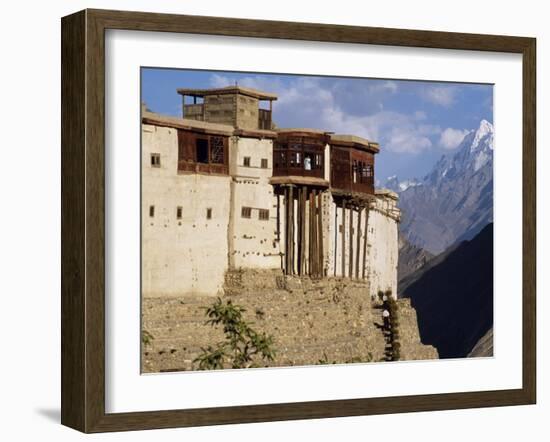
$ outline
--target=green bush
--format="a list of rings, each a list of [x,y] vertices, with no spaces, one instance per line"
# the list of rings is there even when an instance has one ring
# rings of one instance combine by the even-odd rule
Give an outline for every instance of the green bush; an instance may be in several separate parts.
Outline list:
[[[215,346],[202,347],[202,353],[192,362],[198,365],[199,370],[231,368],[243,368],[258,367],[258,359],[273,361],[276,353],[273,344],[273,337],[256,331],[243,318],[244,308],[234,304],[230,301],[224,302],[219,298],[212,306],[206,307],[207,325],[216,326],[222,326],[225,337],[225,341],[219,343]]]
[[[145,346],[150,345],[152,341],[153,339],[154,341],[154,336],[150,333],[147,330],[143,329],[141,335],[142,344]]]

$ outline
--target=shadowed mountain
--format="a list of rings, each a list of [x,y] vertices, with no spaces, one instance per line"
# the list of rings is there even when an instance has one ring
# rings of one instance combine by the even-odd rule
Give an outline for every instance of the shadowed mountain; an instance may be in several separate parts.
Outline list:
[[[491,328],[477,343],[467,357],[489,357],[493,356],[493,328]]]
[[[466,357],[478,342],[493,327],[493,223],[484,227],[473,239],[456,244],[429,261],[421,268],[407,276],[400,284],[400,297],[408,297],[417,312],[420,332],[423,343],[435,346],[438,350],[440,358],[453,358]]]
[[[434,255],[423,249],[410,243],[403,234],[399,233],[399,249],[398,272],[398,280],[400,285],[402,280],[412,273],[419,269],[432,259]]]

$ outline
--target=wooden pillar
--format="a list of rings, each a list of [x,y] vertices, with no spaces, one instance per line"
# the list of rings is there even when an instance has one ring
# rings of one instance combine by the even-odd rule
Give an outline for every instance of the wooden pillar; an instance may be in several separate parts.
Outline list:
[[[289,226],[289,187],[284,185],[284,194],[285,214],[284,218],[285,238],[285,274],[289,274],[289,261],[290,251]]]
[[[345,262],[345,250],[346,228],[346,202],[343,198],[342,205],[342,240],[341,251],[342,273],[342,277],[345,277],[346,273]]]
[[[301,257],[300,253],[301,243],[300,244],[301,238],[301,194],[302,190],[301,186],[297,188],[296,194],[297,198],[296,222],[296,255],[295,259],[296,263],[296,272],[299,276],[300,274]]]
[[[335,278],[337,275],[337,250],[338,246],[337,242],[338,236],[338,209],[337,205],[335,205],[335,209],[334,228],[334,257],[333,261],[334,273]]]
[[[294,189],[292,185],[289,190],[289,234],[290,240],[289,244],[290,248],[289,270],[289,274],[294,274],[294,252],[295,248],[294,229]]]
[[[368,231],[369,211],[369,207],[367,204],[365,212],[365,231],[364,235],[363,254],[363,261],[362,274],[362,278],[365,279],[366,275],[366,265],[367,249]]]
[[[320,190],[318,194],[317,215],[317,219],[318,223],[317,226],[318,230],[317,234],[318,242],[318,273],[320,277],[324,277],[324,264],[323,260],[324,256],[323,245],[323,238],[322,207],[323,207],[322,200],[322,191]]]
[[[311,237],[312,241],[312,266],[313,276],[317,277],[319,272],[318,265],[318,235],[317,230],[318,226],[317,221],[317,191],[313,190],[312,196],[311,201],[312,199],[312,233]]]
[[[305,273],[305,250],[306,238],[305,234],[306,230],[306,205],[307,187],[302,187],[300,194],[300,253],[300,265],[299,274],[302,275]]]
[[[349,220],[349,278],[352,279],[353,277],[353,223],[353,207],[350,207]]]
[[[309,202],[310,213],[309,214],[309,243],[310,241],[309,256],[310,276],[315,276],[317,271],[316,266],[316,239],[315,241],[316,234],[315,207],[316,191],[313,189],[311,192]]]
[[[357,237],[356,246],[356,255],[355,274],[355,278],[359,280],[359,270],[361,265],[360,261],[361,229],[361,217],[363,208],[359,206],[358,211],[357,232],[356,239]]]

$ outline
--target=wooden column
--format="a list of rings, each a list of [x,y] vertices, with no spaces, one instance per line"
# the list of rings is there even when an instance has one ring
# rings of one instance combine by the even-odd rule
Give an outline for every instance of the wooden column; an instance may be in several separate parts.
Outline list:
[[[338,236],[338,208],[336,204],[335,207],[334,228],[334,257],[333,261],[334,273],[335,278],[337,275],[337,250],[338,246],[337,242]]]
[[[300,205],[301,201],[301,193],[302,189],[301,186],[296,189],[297,210],[296,211],[296,254],[295,258],[296,266],[296,273],[300,276],[300,269],[301,261],[300,251],[301,243],[300,245],[301,235],[301,209]]]
[[[349,278],[352,279],[353,277],[353,223],[353,214],[354,212],[352,207],[350,207],[349,220]]]
[[[320,277],[324,277],[323,247],[323,238],[322,207],[323,207],[322,200],[322,191],[320,190],[318,194],[317,215],[317,220],[318,222],[317,226],[318,232],[317,231],[318,245],[318,273]]]
[[[310,207],[311,211],[310,213],[311,223],[311,231],[310,238],[312,246],[311,262],[312,276],[316,277],[318,274],[318,265],[317,258],[318,260],[317,252],[318,248],[317,239],[316,203],[317,191],[313,189],[311,196],[311,203]]]
[[[290,241],[289,244],[290,248],[289,265],[289,273],[290,275],[294,274],[294,254],[295,249],[294,226],[294,188],[292,185],[289,190],[289,237]]]
[[[345,254],[346,250],[345,250],[346,228],[346,202],[344,199],[342,202],[342,238],[341,251],[342,273],[342,277],[345,277],[346,273],[345,262]]]
[[[300,194],[300,253],[300,265],[299,274],[302,275],[305,273],[305,261],[306,255],[305,251],[306,239],[305,232],[306,234],[306,207],[307,187],[302,187]]]
[[[368,235],[368,231],[369,211],[369,207],[367,204],[365,212],[365,231],[364,235],[363,254],[363,261],[362,274],[362,278],[365,279],[366,273],[366,264]]]
[[[357,232],[356,239],[357,237],[356,246],[356,255],[355,274],[355,278],[359,280],[359,270],[361,265],[360,260],[360,256],[361,234],[361,217],[363,208],[359,206],[358,211]]]
[[[285,185],[284,190],[284,194],[285,214],[284,218],[285,240],[285,274],[289,274],[289,263],[290,251],[289,226],[289,187]]]

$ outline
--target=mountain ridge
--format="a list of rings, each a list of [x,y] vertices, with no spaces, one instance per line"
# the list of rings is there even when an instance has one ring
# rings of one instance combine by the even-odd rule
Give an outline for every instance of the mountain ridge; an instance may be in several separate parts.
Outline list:
[[[411,244],[434,254],[439,254],[456,242],[473,238],[484,226],[493,221],[493,168],[494,126],[486,120],[481,120],[478,128],[468,133],[454,152],[450,155],[443,155],[428,174],[421,180],[410,179],[402,182],[395,176],[389,177],[385,186],[397,192],[400,197],[399,205],[402,212],[402,221],[400,225],[400,232]]]
[[[493,326],[493,224],[489,223],[472,239],[456,243],[441,254],[431,259],[423,266],[403,279],[400,285],[398,296],[404,298],[410,298],[412,306],[416,309],[422,342],[436,347],[441,358],[456,358],[479,354],[472,351]],[[489,347],[489,342],[485,342],[484,346]]]

